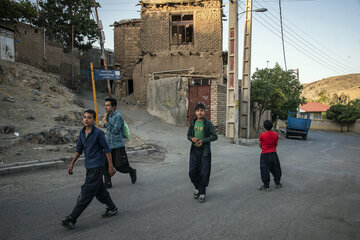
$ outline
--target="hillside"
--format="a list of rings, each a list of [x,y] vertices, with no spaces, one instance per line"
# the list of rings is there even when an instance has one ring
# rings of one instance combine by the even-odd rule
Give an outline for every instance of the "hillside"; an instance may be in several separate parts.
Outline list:
[[[60,76],[53,74],[44,72],[34,67],[25,64],[0,60],[0,139],[0,164],[10,162],[15,160],[19,161],[33,159],[41,160],[42,158],[64,156],[68,149],[73,150],[74,141],[77,134],[82,125],[81,120],[83,110],[82,103],[72,91],[60,84]]]
[[[360,74],[350,74],[348,75],[344,75],[326,78],[318,81],[307,84],[303,84],[304,88],[302,94],[303,97],[307,98],[308,101],[316,101],[320,99],[319,94],[323,91],[328,98],[331,99],[333,98],[334,94],[340,95],[343,94],[350,97],[350,100],[355,100],[353,99],[360,98]]]

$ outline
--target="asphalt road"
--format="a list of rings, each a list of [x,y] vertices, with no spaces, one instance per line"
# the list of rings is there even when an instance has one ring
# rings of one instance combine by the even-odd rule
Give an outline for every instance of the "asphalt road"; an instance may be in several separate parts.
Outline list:
[[[76,166],[74,174],[70,176],[66,174],[66,169],[44,170],[36,172],[0,177],[0,239],[125,239],[129,240],[148,239],[198,239],[273,239],[277,240],[286,239],[293,240],[300,239],[349,240],[360,239],[360,137],[335,133],[311,132],[307,140],[280,138],[278,152],[283,172],[282,181],[284,188],[266,192],[257,191],[257,186],[261,184],[259,166],[260,149],[256,145],[242,146],[233,144],[227,139],[221,136],[212,146],[212,170],[207,201],[202,204],[192,198],[193,188],[188,177],[189,143],[186,139],[186,129],[167,124],[140,111],[119,108],[125,115],[133,120],[130,126],[132,132],[151,143],[159,145],[167,151],[164,161],[149,161],[137,162],[132,165],[138,169],[138,182],[132,186],[128,175],[117,173],[113,179],[113,188],[109,191],[119,210],[118,215],[108,219],[103,219],[99,216],[106,208],[95,199],[79,218],[75,229],[69,231],[58,224],[62,218],[71,212],[80,191],[80,187],[84,180],[84,169],[81,164]]]

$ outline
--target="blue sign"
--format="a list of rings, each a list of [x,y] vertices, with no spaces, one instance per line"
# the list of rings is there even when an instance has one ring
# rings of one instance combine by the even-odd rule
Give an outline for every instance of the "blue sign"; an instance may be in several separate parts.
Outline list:
[[[121,78],[121,74],[119,70],[110,70],[98,69],[94,69],[94,76],[95,80],[120,80]]]

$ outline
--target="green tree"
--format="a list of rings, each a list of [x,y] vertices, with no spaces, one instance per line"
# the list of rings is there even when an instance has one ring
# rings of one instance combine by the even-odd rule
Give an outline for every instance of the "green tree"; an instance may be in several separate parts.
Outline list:
[[[13,25],[14,26],[19,21],[30,23],[34,23],[37,17],[35,5],[28,0],[22,0],[18,1],[10,0],[0,0],[0,22]]]
[[[92,45],[98,38],[97,23],[92,19],[90,17],[92,10],[93,2],[90,0],[79,0],[75,1],[69,0],[48,0],[46,1],[41,1],[40,4],[41,8],[39,24],[41,26],[46,27],[47,38],[62,42],[65,51],[70,51],[72,44],[72,26],[74,26],[74,47],[78,48],[81,50],[87,50],[91,49]]]
[[[341,125],[341,133],[343,130],[343,125],[347,123],[348,129],[348,133],[350,124],[356,121],[356,119],[360,119],[360,107],[355,103],[345,105],[341,104],[337,104],[332,106],[327,110],[326,114],[326,118],[330,120],[333,120]]]
[[[283,94],[285,98],[279,98],[274,100],[281,107],[270,108],[265,110],[271,110],[272,121],[276,123],[279,118],[283,120],[287,119],[288,110],[296,112],[300,104],[305,102],[305,98],[300,97],[303,87],[298,80],[295,73],[291,70],[286,71],[281,68],[277,63],[274,68],[270,69],[266,69],[269,71],[265,74],[259,74],[266,70],[265,68],[261,70],[257,69],[252,78],[254,82],[255,81],[260,78],[265,78],[272,83],[275,87],[275,89],[279,89]],[[257,86],[261,88],[261,85]],[[266,94],[266,92],[263,93]]]
[[[257,126],[256,131],[259,132],[260,126],[260,120],[263,114],[266,110],[279,111],[284,104],[287,100],[287,99],[281,89],[277,87],[275,83],[271,79],[272,70],[268,68],[265,69],[257,69],[252,77],[253,81],[251,81],[251,100],[252,104],[259,112],[259,118]]]

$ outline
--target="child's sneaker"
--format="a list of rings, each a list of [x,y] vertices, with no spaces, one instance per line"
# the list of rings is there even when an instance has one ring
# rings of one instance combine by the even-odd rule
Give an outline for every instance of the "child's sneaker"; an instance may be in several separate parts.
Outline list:
[[[261,191],[265,191],[270,192],[271,190],[271,188],[263,186],[259,186],[257,189]]]
[[[118,211],[117,207],[115,207],[112,209],[107,208],[105,212],[105,213],[102,214],[103,219],[104,218],[107,218],[112,216],[116,214]]]
[[[205,202],[206,198],[206,195],[204,194],[200,194],[198,198],[199,202],[201,203]]]
[[[196,189],[194,191],[193,197],[194,199],[198,199],[200,194],[199,195],[199,191],[200,190]]]
[[[73,229],[75,226],[76,221],[74,220],[69,216],[67,217],[59,223],[63,226],[70,229]]]
[[[280,183],[278,184],[276,184],[275,188],[279,189],[283,187],[284,186]]]

